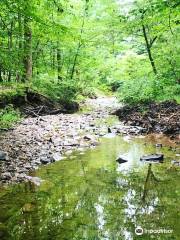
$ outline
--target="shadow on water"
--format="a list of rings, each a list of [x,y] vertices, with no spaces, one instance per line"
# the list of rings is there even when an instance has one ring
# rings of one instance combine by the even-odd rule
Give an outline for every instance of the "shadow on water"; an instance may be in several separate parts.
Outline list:
[[[75,152],[73,158],[57,162],[51,165],[45,166],[32,175],[39,177],[44,180],[39,187],[31,183],[22,184],[2,189],[0,193],[0,239],[53,240],[81,240],[85,239],[92,240],[108,239],[112,240],[151,239],[174,239],[178,240],[180,235],[179,222],[180,213],[179,210],[180,203],[179,176],[179,169],[170,167],[172,161],[175,157],[176,152],[167,147],[163,147],[160,151],[166,156],[163,164],[154,164],[144,163],[139,160],[142,155],[156,152],[155,143],[155,139],[143,138],[126,138],[113,136],[102,139],[101,145],[94,149],[88,150],[83,154],[79,152]],[[172,230],[172,233],[163,233],[159,234],[155,233],[148,234],[145,230],[156,230],[161,229]],[[118,156],[124,156],[129,162],[120,165],[115,161]],[[135,228],[140,225],[144,230],[144,234],[140,236],[135,235]]]

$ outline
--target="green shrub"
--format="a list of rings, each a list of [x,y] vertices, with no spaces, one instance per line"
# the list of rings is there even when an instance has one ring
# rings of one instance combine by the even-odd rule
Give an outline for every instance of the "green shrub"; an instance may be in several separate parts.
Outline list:
[[[116,91],[122,86],[123,82],[119,80],[115,80],[111,82],[107,85],[110,86],[111,89],[114,93]]]
[[[121,101],[128,104],[133,105],[131,104],[144,103],[149,102],[154,98],[153,83],[152,83],[146,79],[139,79],[138,82],[135,78],[134,80],[125,81],[122,86],[119,90],[118,92],[118,96],[120,100]]]
[[[48,96],[53,100],[58,101],[56,100],[63,102],[69,102],[75,100],[76,97],[79,92],[79,89],[77,85],[74,81],[61,81],[59,82],[47,79],[35,79],[32,84],[32,88],[39,92]]]
[[[18,122],[21,118],[20,116],[20,112],[17,110],[16,110],[11,106],[13,105],[9,105],[4,109],[0,110],[0,128],[10,128],[14,123]]]
[[[147,78],[143,78],[124,81],[122,87],[120,88],[118,92],[118,96],[119,100],[123,102],[131,105],[139,103],[146,103],[154,101],[158,101],[174,99],[180,94],[180,86],[170,79],[166,79],[158,77],[151,77]]]
[[[85,97],[94,98],[96,97],[96,91],[95,87],[90,86],[86,86],[82,87],[82,85],[80,89],[80,94]]]

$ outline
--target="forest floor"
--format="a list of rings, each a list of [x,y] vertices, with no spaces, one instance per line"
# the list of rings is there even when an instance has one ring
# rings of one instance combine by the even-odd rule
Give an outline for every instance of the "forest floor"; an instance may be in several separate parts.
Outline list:
[[[127,125],[119,121],[117,117],[113,116],[114,112],[119,113],[124,109],[121,104],[118,103],[116,97],[103,97],[105,96],[94,99],[89,99],[84,102],[79,112],[72,114],[59,114],[25,118],[24,120],[15,127],[9,131],[1,132],[0,137],[0,179],[2,183],[9,183],[20,182],[29,179],[30,172],[36,169],[43,164],[47,164],[64,159],[74,151],[79,151],[82,155],[86,149],[95,147],[99,142],[100,137],[110,133],[114,134],[133,135],[138,135],[147,133],[146,126],[136,126],[139,125],[133,122],[126,122]],[[131,121],[132,119],[128,117]]]

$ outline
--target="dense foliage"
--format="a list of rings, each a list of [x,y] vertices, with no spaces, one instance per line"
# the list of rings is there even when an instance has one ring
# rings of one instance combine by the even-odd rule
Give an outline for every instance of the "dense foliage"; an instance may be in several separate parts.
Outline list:
[[[179,29],[179,2],[175,0],[138,0],[134,1],[102,0],[56,0],[52,1],[40,0],[25,1],[21,0],[1,0],[0,17],[0,83],[3,87],[7,85],[16,88],[19,84],[33,88],[54,99],[67,100],[76,99],[78,95],[91,95],[93,90],[99,87],[109,86],[114,90],[118,90],[118,95],[121,100],[128,103],[145,102],[155,99],[161,100],[176,97],[180,92],[179,81],[178,51]]]
[[[178,57],[179,51],[179,14],[178,16],[179,9],[179,5],[178,1],[170,1],[154,0],[150,1],[146,0],[139,0],[132,4],[127,14],[125,20],[126,32],[127,36],[129,36],[128,42],[131,47],[128,52],[126,51],[121,59],[121,63],[119,63],[121,67],[121,77],[124,83],[122,89],[120,89],[120,97],[126,102],[133,104],[139,102],[148,102],[154,100],[161,100],[177,98],[180,93],[179,70],[179,61]]]

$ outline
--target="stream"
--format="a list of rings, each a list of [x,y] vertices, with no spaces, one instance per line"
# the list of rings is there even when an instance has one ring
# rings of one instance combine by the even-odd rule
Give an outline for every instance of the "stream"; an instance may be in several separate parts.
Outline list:
[[[145,136],[141,135],[134,136],[126,135],[118,135],[114,133],[108,133],[100,138],[98,146],[84,150],[74,149],[72,153],[66,156],[66,158],[51,164],[44,165],[33,171],[32,171],[28,181],[12,185],[1,186],[0,191],[0,240],[61,240],[133,240],[140,239],[147,240],[151,239],[170,240],[179,240],[180,232],[179,224],[180,214],[180,191],[179,187],[180,175],[179,166],[173,165],[171,160],[179,160],[180,149],[171,141],[163,135],[149,135]],[[141,156],[154,153],[162,153],[165,157],[163,163],[151,163],[140,161]],[[128,160],[126,163],[120,164],[115,160],[120,156]],[[156,143],[161,143],[163,147],[157,148]]]

